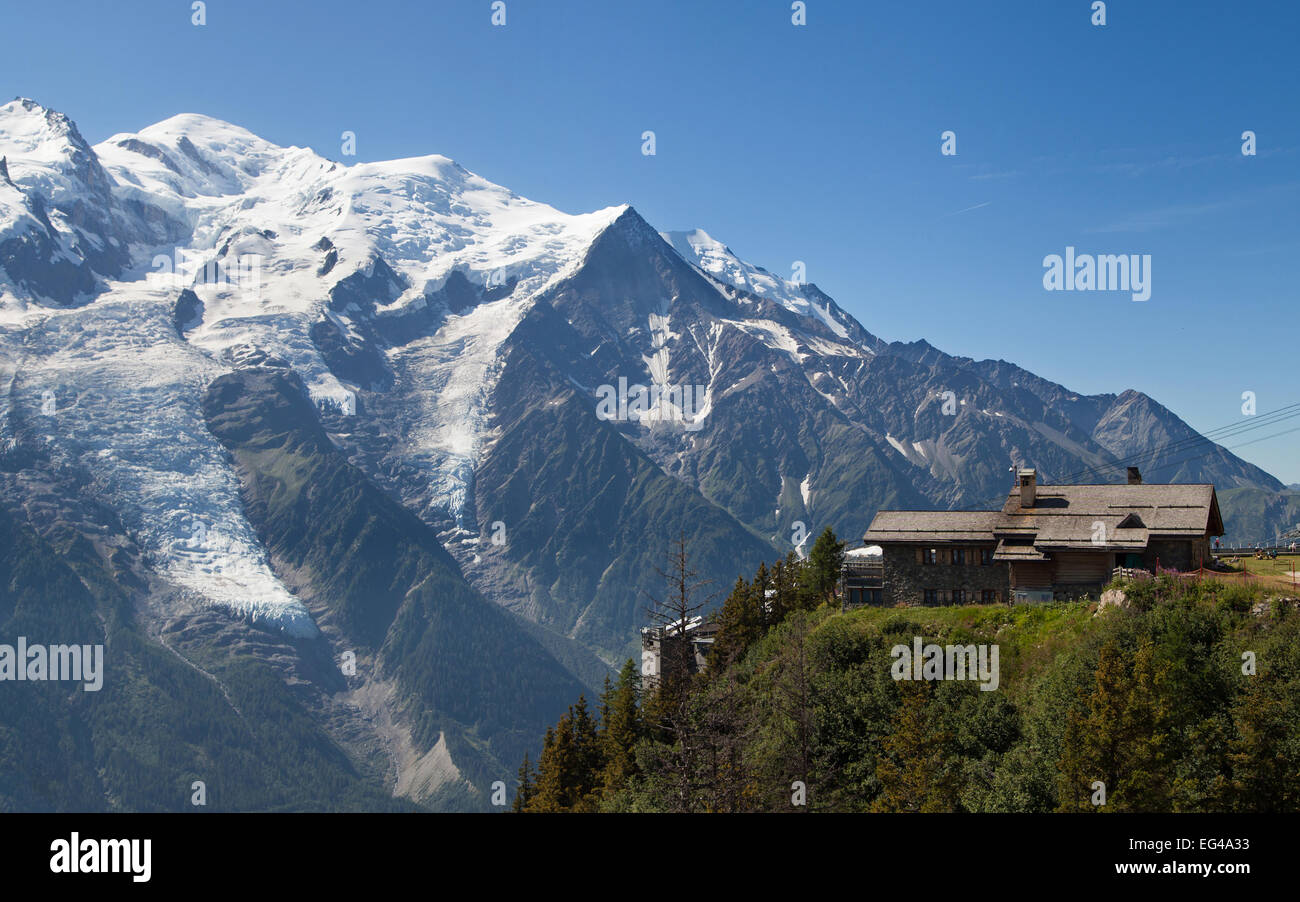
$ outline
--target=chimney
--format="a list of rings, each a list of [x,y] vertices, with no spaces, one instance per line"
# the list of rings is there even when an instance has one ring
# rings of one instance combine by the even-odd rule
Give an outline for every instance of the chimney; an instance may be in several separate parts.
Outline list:
[[[1142,478],[1138,467],[1134,466],[1129,466],[1127,469],[1127,484],[1132,485],[1138,485],[1142,484]]]
[[[1036,470],[1031,468],[1018,469],[1018,481],[1020,493],[1020,508],[1033,508],[1036,498]]]

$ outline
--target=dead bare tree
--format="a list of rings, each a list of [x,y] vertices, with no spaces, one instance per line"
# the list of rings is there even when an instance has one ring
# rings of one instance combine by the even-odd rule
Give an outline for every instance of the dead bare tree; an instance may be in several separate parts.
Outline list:
[[[697,698],[694,661],[695,653],[688,627],[709,602],[709,597],[699,598],[699,591],[708,584],[690,564],[684,529],[670,545],[666,569],[655,568],[665,582],[667,590],[663,598],[653,598],[647,613],[651,624],[658,628],[660,648],[659,686],[653,706],[654,719],[673,750],[667,760],[676,789],[677,806],[680,811],[689,812],[696,809],[695,774],[699,750],[694,720]]]
[[[792,617],[779,652],[779,664],[771,700],[774,709],[780,716],[781,755],[780,762],[787,775],[802,782],[807,789],[812,784],[814,719],[813,687],[807,652],[807,615],[801,612]],[[808,812],[810,808],[806,803],[801,809]]]

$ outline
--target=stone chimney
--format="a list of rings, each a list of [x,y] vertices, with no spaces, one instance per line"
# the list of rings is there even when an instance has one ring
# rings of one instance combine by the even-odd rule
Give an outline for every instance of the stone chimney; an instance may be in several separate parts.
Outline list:
[[[1139,468],[1135,466],[1129,466],[1127,469],[1127,484],[1132,485],[1138,485],[1142,484],[1142,479]]]
[[[1023,468],[1018,470],[1018,482],[1020,493],[1020,508],[1033,508],[1036,498],[1036,470],[1031,468]]]

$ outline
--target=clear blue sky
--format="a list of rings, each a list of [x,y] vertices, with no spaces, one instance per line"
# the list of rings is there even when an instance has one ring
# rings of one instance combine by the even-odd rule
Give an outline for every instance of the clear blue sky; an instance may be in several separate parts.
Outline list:
[[[1090,0],[860,2],[807,0],[807,26],[792,26],[789,0],[507,0],[507,26],[492,27],[489,0],[445,2],[208,0],[206,27],[191,26],[190,0],[118,3],[4,0],[0,89],[67,112],[92,142],[187,111],[233,121],[277,143],[307,146],[338,160],[343,130],[356,132],[359,160],[441,153],[524,195],[575,213],[628,201],[659,229],[704,228],[743,257],[789,277],[792,260],[870,330],[888,340],[925,338],[949,353],[1007,359],[1083,393],[1142,389],[1204,431],[1240,420],[1242,391],[1255,391],[1260,414],[1300,400],[1300,309],[1295,269],[1300,257],[1300,3],[1110,1],[1105,28],[1090,25]],[[1043,291],[1043,258],[1069,245],[1081,252],[1152,255],[1152,297],[1143,304],[1121,293]],[[1239,450],[1287,482],[1300,482],[1300,431]],[[940,132],[957,132],[957,156],[940,155]],[[1241,155],[1241,132],[1258,135],[1258,156]],[[657,133],[657,156],[641,155],[641,132]],[[1300,420],[1236,439],[1269,435]]]

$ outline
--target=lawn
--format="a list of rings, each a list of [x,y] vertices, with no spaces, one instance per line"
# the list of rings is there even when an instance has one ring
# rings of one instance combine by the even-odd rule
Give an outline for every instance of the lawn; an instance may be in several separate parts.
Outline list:
[[[1239,556],[1234,566],[1255,577],[1261,578],[1267,585],[1284,588],[1294,588],[1300,585],[1292,578],[1293,566],[1297,574],[1300,574],[1300,555],[1287,555],[1281,554],[1274,560],[1258,560],[1246,555]],[[1222,558],[1227,563],[1232,558]]]

